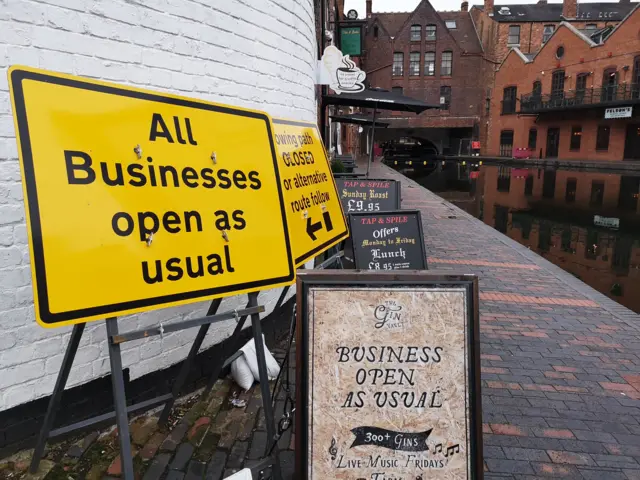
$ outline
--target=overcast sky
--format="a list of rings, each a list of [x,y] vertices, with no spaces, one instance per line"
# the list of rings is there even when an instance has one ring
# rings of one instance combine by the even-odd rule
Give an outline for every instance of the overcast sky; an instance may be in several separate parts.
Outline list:
[[[373,12],[405,12],[412,11],[420,2],[420,0],[373,0]],[[462,0],[431,0],[431,4],[439,11],[454,10],[459,10]],[[365,0],[345,0],[345,11],[352,9],[358,10],[359,14],[359,18],[363,19],[365,16]],[[495,5],[506,4],[526,4],[537,3],[537,0],[495,0]],[[469,0],[470,5],[479,4],[483,4],[483,0]],[[603,1],[601,0],[579,0],[583,3],[590,3],[593,1]],[[563,3],[560,1],[550,1],[550,3]]]

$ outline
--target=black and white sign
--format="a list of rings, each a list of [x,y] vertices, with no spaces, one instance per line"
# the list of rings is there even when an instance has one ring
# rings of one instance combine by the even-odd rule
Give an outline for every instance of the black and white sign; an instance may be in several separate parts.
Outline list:
[[[420,211],[401,210],[389,212],[350,214],[349,219],[349,229],[351,236],[350,246],[353,251],[353,258],[356,269],[375,270],[422,270],[427,269],[427,265]]]
[[[610,119],[631,118],[633,111],[633,106],[627,106],[625,107],[607,108],[605,111],[605,119]]]
[[[400,184],[395,180],[379,179],[354,179],[336,178],[336,183],[345,215],[352,213],[365,212],[392,211],[400,208]]]

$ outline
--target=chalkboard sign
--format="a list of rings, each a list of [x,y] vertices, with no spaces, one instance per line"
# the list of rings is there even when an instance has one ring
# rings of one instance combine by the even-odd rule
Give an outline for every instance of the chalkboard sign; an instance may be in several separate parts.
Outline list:
[[[401,210],[396,211],[373,213],[357,213],[349,215],[350,245],[352,252],[355,269],[372,270],[422,270],[427,269],[427,263],[420,212],[416,210]]]
[[[360,212],[370,212],[395,210],[400,208],[400,186],[398,181],[385,179],[354,179],[336,178],[336,182],[345,214]]]
[[[424,272],[338,271],[300,271],[297,281],[298,298],[296,436],[296,479],[309,480],[347,479],[386,480],[393,479],[416,480],[482,480],[483,472],[477,277],[469,275],[435,275]]]

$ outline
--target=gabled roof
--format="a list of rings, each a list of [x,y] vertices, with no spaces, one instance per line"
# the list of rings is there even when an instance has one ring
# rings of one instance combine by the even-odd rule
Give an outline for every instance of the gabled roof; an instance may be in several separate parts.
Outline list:
[[[434,14],[440,17],[443,29],[446,20],[455,20],[457,25],[457,29],[448,29],[454,40],[464,52],[473,54],[482,53],[482,46],[479,40],[478,35],[469,12],[456,11],[448,12],[438,12],[434,10]],[[377,21],[386,31],[391,37],[396,38],[410,20],[415,11],[411,12],[381,13],[374,12],[370,20],[370,24],[374,24]],[[416,7],[416,11],[420,6],[422,2]]]
[[[438,12],[443,21],[455,20],[457,25],[457,29],[449,29],[449,31],[463,51],[470,53],[482,53],[482,46],[479,40],[478,35],[469,12],[455,11],[453,12]]]
[[[530,4],[498,5],[494,6],[493,13],[493,19],[499,22],[557,22],[561,20],[563,7],[562,3],[549,3],[547,4]],[[638,3],[634,2],[624,3],[625,2],[607,3],[598,2],[600,3],[578,3],[578,13],[576,21],[622,21],[626,16]],[[477,8],[484,10],[483,6],[473,6]]]
[[[400,30],[411,14],[411,12],[398,12],[396,13],[373,13],[371,20],[373,23],[376,19],[382,26],[390,36],[395,38]]]

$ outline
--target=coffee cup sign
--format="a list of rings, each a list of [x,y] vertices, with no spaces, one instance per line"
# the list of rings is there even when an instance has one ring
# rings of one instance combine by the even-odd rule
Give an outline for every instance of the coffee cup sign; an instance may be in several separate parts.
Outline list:
[[[329,73],[329,85],[337,94],[346,93],[355,93],[363,91],[365,87],[363,83],[366,77],[366,73],[358,68],[355,62],[350,59],[348,55],[343,55],[341,51],[333,45],[326,48],[322,58],[322,67]]]

